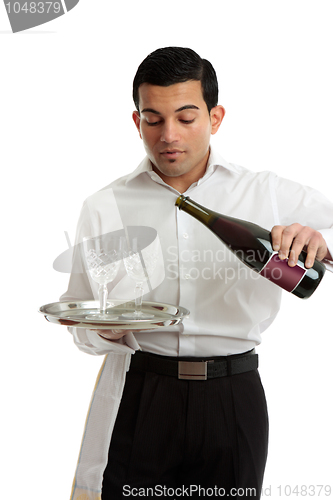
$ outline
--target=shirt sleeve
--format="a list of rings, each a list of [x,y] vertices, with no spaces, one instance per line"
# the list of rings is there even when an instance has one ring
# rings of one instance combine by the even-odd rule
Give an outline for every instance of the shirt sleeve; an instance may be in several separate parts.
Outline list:
[[[286,179],[275,176],[275,186],[276,206],[278,211],[279,219],[281,225],[288,225],[297,222],[305,226],[308,226],[320,232],[325,240],[331,256],[333,257],[333,203],[321,193],[314,189]],[[333,271],[333,262],[324,258],[323,262],[328,270]]]
[[[319,230],[326,242],[328,249],[329,252],[332,258],[333,259],[333,228],[329,228],[331,229],[323,229]],[[326,265],[327,269],[333,272],[333,260],[326,260],[328,259],[324,259],[323,261]]]
[[[93,355],[104,355],[110,352],[117,353],[127,353],[134,354],[135,351],[141,349],[132,332],[130,332],[120,339],[112,341],[102,338],[96,331],[88,329],[68,327],[68,331],[72,334],[75,345],[83,352]]]

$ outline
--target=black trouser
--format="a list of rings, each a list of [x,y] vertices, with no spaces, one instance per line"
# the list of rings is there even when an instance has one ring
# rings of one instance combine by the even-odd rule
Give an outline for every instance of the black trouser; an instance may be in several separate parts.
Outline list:
[[[127,374],[124,391],[110,444],[108,463],[103,476],[102,500],[111,500],[141,496],[153,498],[184,498],[188,497],[213,498],[229,497],[259,499],[261,490],[267,454],[268,436],[268,421],[266,401],[259,375],[257,370],[235,375],[201,381],[197,380],[179,380],[175,377],[131,369]]]

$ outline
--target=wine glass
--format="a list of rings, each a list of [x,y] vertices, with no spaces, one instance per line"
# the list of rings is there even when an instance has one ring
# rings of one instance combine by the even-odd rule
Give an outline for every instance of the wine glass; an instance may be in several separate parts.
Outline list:
[[[114,280],[118,272],[122,258],[121,250],[122,244],[122,238],[114,237],[111,233],[91,238],[84,238],[83,243],[84,253],[88,271],[92,280],[99,284],[98,292],[100,307],[100,312],[87,315],[88,319],[110,320],[118,317],[114,316],[107,312],[107,299],[108,293],[107,284]]]
[[[143,285],[151,276],[155,268],[157,260],[157,256],[153,249],[145,248],[145,258],[143,258],[138,242],[138,238],[134,237],[125,241],[122,253],[123,253],[123,260],[127,275],[135,281],[135,287],[134,291],[135,301],[135,310],[132,312],[123,313],[122,316],[127,319],[149,319],[154,318],[154,314],[149,314],[142,311],[142,302],[144,291]]]

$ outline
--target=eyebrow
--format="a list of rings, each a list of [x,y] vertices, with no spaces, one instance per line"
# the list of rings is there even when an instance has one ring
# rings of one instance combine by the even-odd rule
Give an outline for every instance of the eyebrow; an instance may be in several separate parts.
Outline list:
[[[200,109],[196,106],[191,104],[187,105],[185,105],[175,110],[175,113],[180,112],[184,110],[191,109],[199,110]],[[141,113],[147,113],[149,112],[157,115],[161,115],[161,113],[159,111],[155,110],[152,108],[143,108],[145,109],[141,110]]]

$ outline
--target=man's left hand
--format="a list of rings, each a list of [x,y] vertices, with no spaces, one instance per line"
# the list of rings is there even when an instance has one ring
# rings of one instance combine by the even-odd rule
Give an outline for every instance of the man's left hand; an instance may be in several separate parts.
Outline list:
[[[305,265],[308,268],[312,267],[315,259],[320,261],[329,257],[328,247],[321,233],[309,227],[296,223],[286,226],[274,226],[271,232],[273,250],[279,252],[279,256],[282,260],[289,257],[288,265],[292,267],[296,265],[299,255],[303,249],[307,254]]]

